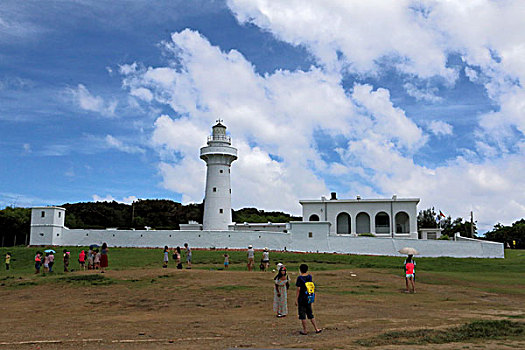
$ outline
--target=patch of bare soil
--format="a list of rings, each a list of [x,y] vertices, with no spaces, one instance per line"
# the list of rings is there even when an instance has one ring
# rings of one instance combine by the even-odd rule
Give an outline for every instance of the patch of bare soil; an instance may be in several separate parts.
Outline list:
[[[108,271],[99,285],[81,281],[67,282],[57,279],[53,282],[18,288],[0,287],[0,349],[94,349],[99,348],[136,349],[223,349],[239,347],[281,348],[346,349],[363,348],[354,341],[390,331],[426,328],[442,328],[481,319],[501,319],[525,315],[525,301],[522,295],[488,293],[466,285],[417,284],[417,294],[404,294],[404,279],[398,276],[368,269],[313,272],[317,289],[314,313],[319,324],[324,329],[321,334],[299,335],[300,325],[294,304],[295,288],[293,282],[288,295],[289,316],[277,319],[272,309],[273,286],[271,273],[191,270],[140,269],[126,271]],[[467,344],[443,344],[430,346],[435,349],[524,348],[525,341],[492,341]],[[387,347],[393,349],[412,348],[404,345]],[[290,277],[295,282],[296,274]]]

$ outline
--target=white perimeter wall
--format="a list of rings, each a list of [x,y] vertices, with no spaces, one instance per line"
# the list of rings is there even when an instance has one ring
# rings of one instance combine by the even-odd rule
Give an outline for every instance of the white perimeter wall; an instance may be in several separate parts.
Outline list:
[[[329,235],[329,223],[320,222],[313,225],[309,223],[291,223],[291,233],[240,231],[186,231],[164,230],[138,231],[92,230],[63,229],[59,234],[54,234],[52,245],[65,246],[87,246],[91,244],[101,244],[105,241],[109,246],[130,247],[163,247],[167,244],[170,248],[188,243],[190,247],[203,248],[220,248],[245,249],[250,243],[256,249],[267,247],[272,250],[282,250],[308,252],[332,252],[349,254],[401,256],[398,252],[401,248],[408,246],[415,248],[420,252],[419,257],[438,257],[442,256],[457,257],[504,258],[503,244],[492,242],[475,240],[459,241],[449,241],[402,239],[363,237],[337,236]],[[40,243],[32,240],[30,244],[37,245]],[[308,236],[312,231],[312,238]]]

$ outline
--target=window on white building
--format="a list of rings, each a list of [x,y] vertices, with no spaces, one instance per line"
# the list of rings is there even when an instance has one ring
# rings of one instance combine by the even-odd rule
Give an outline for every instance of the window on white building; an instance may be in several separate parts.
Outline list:
[[[386,234],[390,233],[390,218],[388,214],[384,212],[381,212],[375,215],[375,233],[378,234]]]
[[[41,213],[41,217],[45,217],[45,211],[42,211]]]
[[[223,208],[219,209],[219,213],[222,214],[223,213],[223,209],[221,209]]]
[[[356,233],[358,234],[367,233],[371,233],[370,226],[370,217],[368,213],[362,212],[356,216]]]
[[[351,232],[351,219],[349,214],[344,212],[343,212],[339,214],[338,215],[336,219],[337,234],[350,234]]]
[[[316,214],[312,214],[311,216],[310,214],[309,221],[319,221],[319,216]]]

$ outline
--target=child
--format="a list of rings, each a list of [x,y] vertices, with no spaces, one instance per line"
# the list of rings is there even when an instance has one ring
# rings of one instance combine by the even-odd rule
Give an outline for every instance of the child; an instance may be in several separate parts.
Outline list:
[[[65,248],[63,251],[63,258],[64,272],[69,272],[69,268],[68,270],[70,257],[70,252],[68,252]]]
[[[83,270],[85,270],[85,263],[86,255],[84,250],[82,250],[79,254],[79,259],[78,259],[80,267]]]
[[[97,271],[100,267],[100,264],[101,254],[97,248],[94,252],[95,253],[94,258],[94,267]]]
[[[307,282],[312,282],[312,276],[308,272],[308,265],[304,264],[300,264],[300,274],[297,278],[296,283],[296,298],[295,303],[298,308],[299,319],[301,320],[302,326],[302,331],[300,331],[300,334],[305,335],[307,334],[306,324],[307,324],[306,318],[308,318],[311,322],[314,327],[316,333],[320,333],[322,330],[317,327],[314,317],[312,309],[312,304],[308,300],[307,290],[306,285]]]
[[[224,268],[227,269],[229,268],[229,256],[226,252],[224,255]]]
[[[35,256],[35,274],[39,274],[40,272],[41,264],[42,260],[41,255],[42,253],[38,251],[37,252]]]
[[[168,246],[165,246],[164,249],[163,266],[163,268],[167,268],[168,266],[169,257],[169,253]]]
[[[9,252],[8,251],[5,257],[6,270],[10,270],[11,253]]]

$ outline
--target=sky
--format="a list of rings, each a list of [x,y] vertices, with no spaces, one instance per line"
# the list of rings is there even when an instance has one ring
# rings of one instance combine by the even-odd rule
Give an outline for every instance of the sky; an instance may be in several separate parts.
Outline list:
[[[233,208],[253,207],[301,215],[300,199],[317,199],[336,191],[339,198],[420,197],[419,210],[434,207],[449,216],[468,218],[472,210],[481,233],[497,223],[509,224],[525,216],[525,5],[524,1],[311,0],[143,1],[33,1],[3,0],[0,6],[0,206],[29,206],[112,200],[128,203],[138,199],[164,198],[189,203],[203,201],[206,167],[198,154],[217,119],[222,119],[240,155],[231,170]]]

